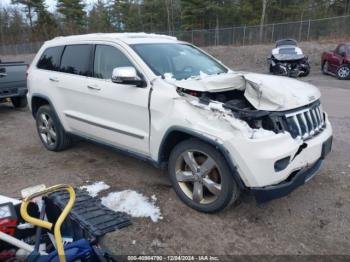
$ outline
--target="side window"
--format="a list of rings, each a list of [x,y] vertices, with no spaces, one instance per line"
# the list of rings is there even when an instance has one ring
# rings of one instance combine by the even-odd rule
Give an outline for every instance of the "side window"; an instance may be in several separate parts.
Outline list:
[[[60,62],[61,55],[64,48],[64,46],[58,46],[60,47],[55,47],[47,48],[42,55],[37,64],[37,66],[39,69],[43,69],[47,70],[58,71],[59,70]]]
[[[345,46],[343,45],[339,47],[338,52],[339,55],[344,55],[345,53]]]
[[[90,59],[91,57],[92,45],[88,45],[85,44],[81,45],[72,45],[66,46],[62,56],[60,70],[62,72],[80,75],[87,76],[91,75],[90,74]]]
[[[96,45],[94,63],[94,69],[93,76],[97,78],[106,79],[111,79],[112,75],[112,72],[114,68],[119,67],[134,66],[133,65],[129,60],[121,51],[114,47],[106,45]]]

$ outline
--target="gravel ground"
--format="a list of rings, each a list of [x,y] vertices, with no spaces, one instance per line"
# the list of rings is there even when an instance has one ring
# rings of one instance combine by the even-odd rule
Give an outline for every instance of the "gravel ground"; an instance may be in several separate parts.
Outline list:
[[[154,224],[150,219],[132,218],[133,226],[111,233],[104,237],[103,243],[117,254],[195,254],[218,255],[257,254],[350,254],[350,160],[349,156],[350,148],[350,82],[337,80],[329,76],[322,75],[315,69],[311,76],[302,80],[316,84],[321,89],[323,106],[328,113],[334,129],[334,144],[333,151],[325,162],[321,172],[307,184],[295,191],[287,197],[273,201],[263,206],[257,206],[252,196],[244,195],[236,206],[214,215],[201,214],[185,206],[177,197],[171,187],[167,175],[148,164],[97,145],[82,141],[76,142],[72,148],[60,153],[52,153],[44,149],[36,133],[34,121],[28,110],[16,110],[8,104],[0,104],[0,193],[17,198],[21,189],[35,184],[44,183],[48,186],[60,183],[69,183],[76,186],[85,184],[89,181],[104,181],[112,187],[101,195],[105,195],[109,192],[130,189],[138,191],[149,197],[155,194],[164,219]]]

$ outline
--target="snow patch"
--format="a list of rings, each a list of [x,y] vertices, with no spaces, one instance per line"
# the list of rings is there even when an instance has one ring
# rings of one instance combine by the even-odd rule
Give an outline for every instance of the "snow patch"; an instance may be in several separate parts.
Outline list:
[[[199,74],[200,75],[191,76],[188,78],[183,79],[179,80],[176,79],[172,73],[168,72],[163,74],[163,78],[169,83],[173,84],[177,82],[180,82],[190,80],[201,80],[206,78],[210,76],[204,72],[200,71]]]
[[[261,128],[257,129],[252,129],[253,131],[252,138],[255,139],[261,138],[273,135],[274,135],[276,134],[272,131]]]
[[[79,187],[81,188],[79,189],[86,190],[87,190],[90,196],[92,197],[96,197],[100,191],[106,190],[110,188],[111,187],[104,182],[102,181],[98,181],[100,182],[96,182],[93,184]]]
[[[170,83],[173,83],[177,81],[173,76],[173,74],[171,73],[164,73],[163,77],[164,75],[164,80],[165,80]]]
[[[161,216],[160,208],[155,205],[156,198],[153,194],[151,201],[143,195],[135,191],[129,190],[125,190],[123,191],[110,193],[108,196],[101,198],[102,204],[111,209],[115,211],[123,212],[127,213],[133,217],[149,217],[153,222],[157,222],[164,217]]]

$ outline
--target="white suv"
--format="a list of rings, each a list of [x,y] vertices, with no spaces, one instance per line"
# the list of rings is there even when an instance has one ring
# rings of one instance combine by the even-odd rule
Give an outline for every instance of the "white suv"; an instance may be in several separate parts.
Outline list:
[[[317,88],[309,84],[288,78],[259,74],[234,72],[214,58],[192,45],[168,36],[140,33],[120,34],[114,33],[59,37],[45,43],[36,56],[28,71],[28,100],[41,141],[48,150],[59,151],[69,147],[73,135],[111,146],[163,168],[167,167],[171,182],[178,196],[189,206],[202,212],[213,212],[221,210],[237,200],[242,190],[250,190],[259,203],[283,196],[310,179],[318,171],[323,159],[331,151],[332,137],[332,128],[320,104],[320,93]]]

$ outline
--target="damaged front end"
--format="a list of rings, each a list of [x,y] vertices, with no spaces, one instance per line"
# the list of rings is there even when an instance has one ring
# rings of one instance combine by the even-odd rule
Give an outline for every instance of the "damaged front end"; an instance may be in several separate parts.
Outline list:
[[[294,138],[306,140],[320,133],[326,126],[325,116],[322,110],[319,99],[320,95],[318,91],[313,89],[313,87],[305,83],[299,84],[290,81],[288,87],[281,87],[277,88],[271,85],[271,78],[263,76],[264,84],[258,79],[259,75],[255,74],[242,75],[236,74],[232,77],[235,87],[229,87],[227,75],[224,78],[222,88],[210,88],[214,85],[219,86],[217,79],[206,78],[198,81],[200,88],[189,89],[187,81],[181,81],[177,88],[179,94],[186,97],[191,104],[198,107],[219,113],[221,118],[225,119],[234,127],[241,130],[249,138],[259,138],[287,132]],[[191,79],[190,84],[194,84]]]
[[[279,132],[274,126],[272,119],[270,117],[271,113],[267,111],[259,110],[254,109],[247,99],[245,99],[242,91],[237,90],[215,93],[191,91],[179,88],[178,91],[182,96],[186,96],[190,104],[199,108],[205,109],[212,112],[217,113],[217,116],[229,122],[231,126],[242,131],[245,136],[249,138],[257,138],[263,135],[271,135]]]

